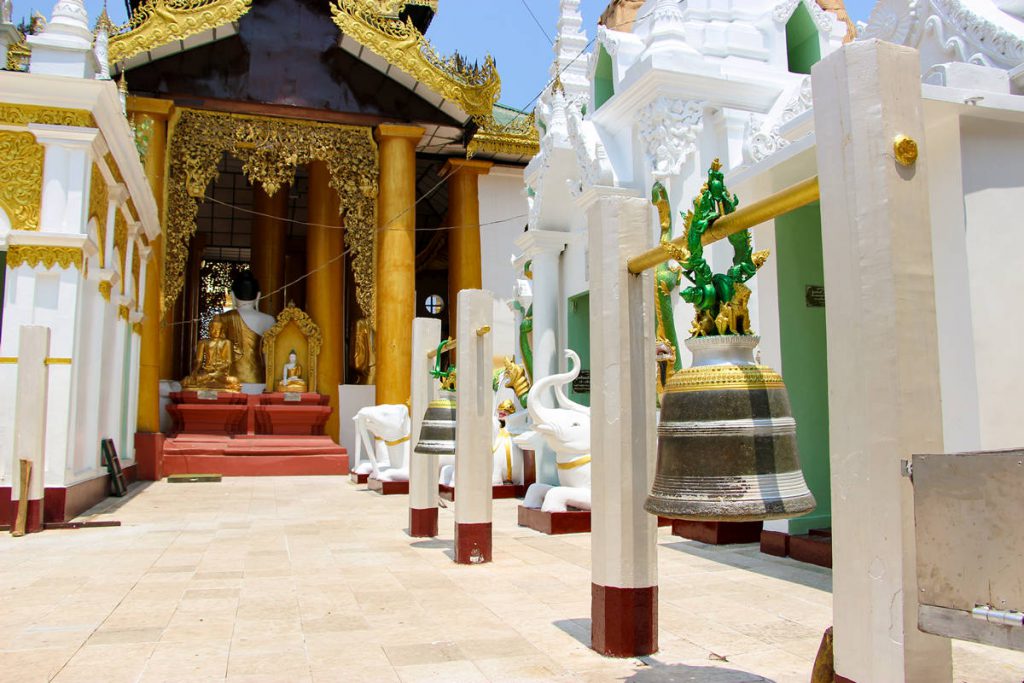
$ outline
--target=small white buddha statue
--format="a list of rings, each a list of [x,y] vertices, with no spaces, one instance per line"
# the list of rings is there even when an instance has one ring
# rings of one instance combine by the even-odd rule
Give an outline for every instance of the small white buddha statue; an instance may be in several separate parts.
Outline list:
[[[297,352],[293,349],[289,353],[287,362],[283,364],[281,378],[276,389],[280,392],[305,392],[307,389],[307,384],[302,377],[302,366],[297,362]]]

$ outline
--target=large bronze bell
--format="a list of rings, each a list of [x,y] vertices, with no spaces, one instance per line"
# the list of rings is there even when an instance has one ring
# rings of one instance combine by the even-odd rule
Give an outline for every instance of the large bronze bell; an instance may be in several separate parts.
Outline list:
[[[694,357],[693,366],[673,374],[665,387],[658,430],[657,473],[644,509],[662,517],[706,521],[752,521],[787,518],[809,513],[816,503],[806,484],[799,464],[795,421],[792,416],[787,391],[778,372],[755,363],[752,352],[760,339],[752,334],[694,337],[685,341]]]
[[[456,400],[454,392],[445,392],[444,397],[430,401],[423,417],[419,441],[415,449],[415,453],[425,455],[454,455],[456,450]]]

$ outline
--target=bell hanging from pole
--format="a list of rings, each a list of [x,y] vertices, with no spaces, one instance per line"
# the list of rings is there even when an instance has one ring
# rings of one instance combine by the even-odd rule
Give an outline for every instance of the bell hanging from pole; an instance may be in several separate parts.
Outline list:
[[[442,397],[430,401],[423,417],[419,440],[414,452],[421,455],[454,455],[456,450],[456,397],[454,392],[442,392]]]
[[[737,522],[790,518],[813,511],[816,503],[805,482],[799,462],[795,424],[787,391],[778,372],[754,362],[753,352],[760,339],[752,335],[695,336],[684,342],[693,355],[693,366],[675,373],[665,386],[659,423],[656,476],[644,509],[659,516],[687,520]]]

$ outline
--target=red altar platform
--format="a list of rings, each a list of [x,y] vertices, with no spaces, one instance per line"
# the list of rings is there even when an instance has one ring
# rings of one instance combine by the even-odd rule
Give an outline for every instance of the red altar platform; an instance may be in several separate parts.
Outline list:
[[[316,393],[289,394],[275,393],[252,395],[227,392],[182,391],[171,394],[172,403],[166,408],[175,422],[171,434],[163,443],[162,474],[216,473],[229,476],[314,475],[342,475],[348,471],[348,457],[345,449],[323,434],[324,426],[331,412],[327,397]]]

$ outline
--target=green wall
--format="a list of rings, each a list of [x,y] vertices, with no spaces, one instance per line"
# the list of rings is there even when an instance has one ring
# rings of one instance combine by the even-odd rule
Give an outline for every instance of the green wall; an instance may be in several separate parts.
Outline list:
[[[813,528],[831,527],[826,328],[824,307],[807,306],[806,289],[807,285],[824,286],[820,215],[818,202],[775,219],[777,272],[782,358],[782,370],[797,424],[797,435],[801,464],[807,482],[817,501],[817,509],[809,515],[790,520],[790,534],[802,534]]]
[[[603,103],[612,97],[614,93],[614,84],[613,67],[610,55],[606,51],[603,46],[599,46],[598,55],[598,61],[595,73],[594,83],[595,103],[595,109],[600,108]]]
[[[568,346],[578,354],[580,358],[582,369],[589,371],[590,367],[590,335],[589,326],[590,318],[589,291],[568,298],[568,307],[567,307]],[[570,384],[567,388],[567,394],[569,398],[583,405],[590,406],[590,393],[577,393]]]
[[[786,28],[786,35],[789,71],[795,73],[810,74],[811,66],[821,59],[818,31],[813,19],[804,4],[800,3],[787,23]]]

